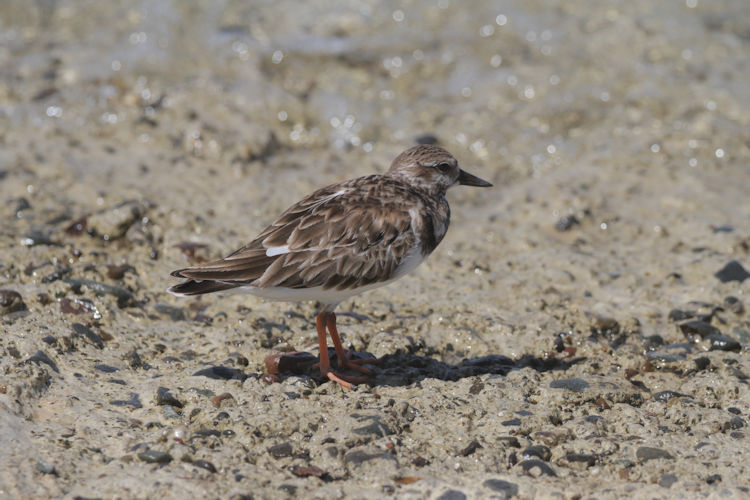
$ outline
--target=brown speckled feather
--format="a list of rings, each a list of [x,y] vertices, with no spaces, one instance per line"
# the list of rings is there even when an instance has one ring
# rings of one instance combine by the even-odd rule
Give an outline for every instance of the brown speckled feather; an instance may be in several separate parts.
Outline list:
[[[172,275],[190,280],[170,289],[174,294],[191,295],[238,287],[249,287],[253,289],[311,289],[352,291],[378,283],[389,281],[412,269],[440,243],[448,227],[450,212],[444,192],[455,183],[482,186],[490,184],[459,169],[456,160],[444,149],[434,146],[419,146],[407,150],[394,160],[390,170],[385,175],[371,175],[331,185],[313,193],[292,206],[250,243],[223,259],[203,265],[174,271]]]

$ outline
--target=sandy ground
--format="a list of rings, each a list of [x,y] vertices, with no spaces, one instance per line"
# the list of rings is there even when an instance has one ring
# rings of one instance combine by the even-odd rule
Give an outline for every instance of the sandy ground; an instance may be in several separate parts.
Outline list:
[[[0,498],[86,497],[119,498],[521,498],[746,498],[750,493],[749,288],[750,250],[750,5],[745,1],[604,2],[568,1],[462,2],[255,2],[28,2],[17,0],[0,6]],[[340,329],[348,347],[385,357],[369,383],[346,392],[308,371],[266,383],[264,357],[296,350],[316,354],[313,304],[276,303],[235,295],[180,300],[165,293],[172,269],[226,254],[245,243],[291,203],[322,185],[386,169],[392,158],[417,140],[437,141],[456,155],[464,168],[495,183],[493,190],[457,188],[449,193],[454,218],[447,237],[427,263],[398,283],[341,304]]]

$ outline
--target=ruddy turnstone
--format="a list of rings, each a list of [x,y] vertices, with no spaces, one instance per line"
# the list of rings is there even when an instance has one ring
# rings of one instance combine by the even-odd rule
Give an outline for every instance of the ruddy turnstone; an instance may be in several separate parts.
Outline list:
[[[441,242],[449,226],[450,208],[445,196],[448,189],[456,185],[487,187],[491,184],[459,168],[457,160],[445,149],[432,145],[420,145],[408,149],[395,158],[387,172],[382,175],[370,175],[338,183],[320,189],[293,205],[251,242],[223,259],[203,265],[176,270],[171,275],[189,280],[167,289],[178,296],[189,296],[234,289],[269,299],[288,301],[317,301],[323,305],[316,319],[320,356],[319,367],[322,375],[350,389],[351,381],[331,370],[327,347],[326,327],[332,339],[341,367],[370,373],[344,351],[337,329],[334,310],[339,303],[352,296],[393,282],[417,267]]]

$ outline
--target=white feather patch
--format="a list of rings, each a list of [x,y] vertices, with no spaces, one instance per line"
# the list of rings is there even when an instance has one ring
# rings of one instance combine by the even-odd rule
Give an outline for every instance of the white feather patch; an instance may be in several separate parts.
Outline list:
[[[290,246],[286,245],[285,246],[277,247],[271,247],[266,249],[266,255],[267,257],[271,257],[284,254],[289,253],[289,247]]]

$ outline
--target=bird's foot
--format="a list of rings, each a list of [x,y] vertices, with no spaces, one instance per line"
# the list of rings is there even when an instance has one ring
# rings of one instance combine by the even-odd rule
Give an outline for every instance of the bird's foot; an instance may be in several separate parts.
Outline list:
[[[333,382],[334,382],[345,388],[350,390],[353,388],[352,384],[356,384],[368,382],[366,377],[359,377],[347,376],[339,374],[329,369],[326,371],[321,370],[321,373]]]
[[[381,363],[381,360],[377,358],[363,357],[352,357],[357,356],[357,352],[348,350],[344,352],[344,359],[339,362],[342,368],[360,372],[370,376],[373,372],[361,365],[371,364],[369,365],[377,365]]]

